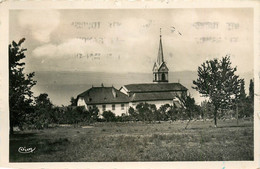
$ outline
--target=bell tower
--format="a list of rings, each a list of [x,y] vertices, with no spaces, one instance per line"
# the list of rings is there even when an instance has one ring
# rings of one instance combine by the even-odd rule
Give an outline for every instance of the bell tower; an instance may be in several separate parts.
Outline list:
[[[161,27],[160,29],[160,35],[159,48],[158,53],[157,60],[154,64],[153,69],[153,82],[158,83],[168,83],[168,73],[169,69],[167,68],[166,63],[164,60],[163,49],[162,44]]]

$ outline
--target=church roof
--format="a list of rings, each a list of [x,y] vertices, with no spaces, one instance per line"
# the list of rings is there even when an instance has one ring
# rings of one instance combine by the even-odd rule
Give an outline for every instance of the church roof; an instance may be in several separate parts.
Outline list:
[[[86,104],[103,104],[120,103],[125,103],[129,102],[129,100],[128,96],[118,90],[113,87],[92,87],[86,91],[80,94],[79,94],[77,98],[82,97],[84,98]]]
[[[185,91],[188,89],[179,83],[160,83],[162,84],[154,83],[144,83],[142,84],[132,84],[124,85],[124,86],[128,91],[130,93],[136,93],[153,92],[159,92],[176,91]]]
[[[176,98],[176,94],[173,92],[149,92],[147,93],[135,93],[130,97],[130,101],[134,102],[141,101],[148,101],[165,100],[174,100],[172,99]]]

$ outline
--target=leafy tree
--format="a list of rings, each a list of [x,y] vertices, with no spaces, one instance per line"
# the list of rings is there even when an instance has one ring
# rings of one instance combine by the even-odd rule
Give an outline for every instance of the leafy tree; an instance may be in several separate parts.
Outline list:
[[[254,83],[252,79],[250,79],[249,92],[249,98],[253,103],[254,97]]]
[[[171,106],[169,104],[165,104],[161,106],[160,107],[158,110],[158,115],[160,116],[160,120],[166,120],[171,119],[172,121],[172,118],[171,118],[173,114],[172,115],[172,111],[167,110],[170,109]]]
[[[43,93],[41,94],[37,97],[35,98],[36,106],[37,107],[52,108],[53,105],[48,97],[48,94],[47,93]]]
[[[198,67],[198,78],[196,81],[192,81],[195,86],[192,87],[195,89],[205,97],[209,97],[210,101],[214,106],[214,121],[216,128],[217,126],[217,120],[219,113],[219,111],[230,108],[232,105],[233,100],[235,97],[239,92],[239,88],[241,81],[239,78],[239,76],[235,75],[237,68],[232,68],[231,65],[230,56],[226,56],[221,59],[222,60],[215,59],[204,62],[201,66]]]
[[[246,97],[245,88],[245,84],[244,79],[241,79],[240,90],[239,88],[238,98],[241,102],[244,101],[245,101]]]
[[[48,95],[47,93],[43,93],[36,97],[35,98],[35,114],[33,119],[35,128],[40,129],[48,127],[48,126],[50,123],[54,123],[58,121],[58,118],[54,109],[53,105],[48,97]]]
[[[174,121],[175,121],[182,118],[182,110],[178,108],[174,105],[172,105],[168,107],[168,104],[165,105],[169,108],[165,109],[167,110],[166,114],[168,119]]]
[[[64,109],[66,108],[64,106],[60,107],[56,106],[54,106],[52,110],[55,118],[54,119],[54,123],[58,124],[66,122],[64,120],[65,116]]]
[[[245,113],[247,110],[246,111],[247,103],[247,102],[245,90],[245,86],[244,79],[241,79],[241,85],[240,83],[239,93],[237,93],[236,97],[236,101],[234,102],[236,102],[234,107],[237,114],[237,119],[243,117]],[[238,111],[240,112],[237,112]]]
[[[81,122],[85,122],[86,121],[86,117],[88,112],[86,110],[84,106],[73,107],[71,106],[67,106],[64,112],[63,121],[63,123],[74,124],[76,125]]]
[[[133,107],[129,107],[128,114],[129,112],[130,119],[136,121],[138,119],[138,115],[134,108]]]
[[[144,103],[140,103],[136,106],[136,110],[138,115],[138,120],[145,121],[151,121],[156,119],[156,112],[157,114],[156,106],[153,104]]]
[[[179,99],[182,103],[184,107],[182,109],[183,113],[184,111],[183,117],[186,119],[188,119],[188,122],[185,127],[186,130],[191,120],[196,117],[200,110],[199,111],[199,106],[195,104],[195,99],[190,96],[185,96],[187,97],[179,97]]]
[[[130,120],[130,116],[124,113],[122,113],[122,115],[118,117],[117,121],[125,122]]]
[[[239,116],[240,114],[240,118],[247,117],[253,117],[254,113],[254,83],[253,79],[250,80],[249,89],[249,95],[246,99],[245,104],[244,106],[245,110],[242,114],[240,112]]]
[[[32,102],[33,92],[31,91],[32,87],[37,83],[33,79],[35,73],[34,72],[26,74],[24,73],[24,69],[25,63],[21,61],[26,57],[24,52],[28,49],[26,49],[22,48],[22,44],[25,40],[25,38],[23,38],[17,43],[13,41],[9,46],[9,96],[10,118],[10,132],[12,135],[13,131],[13,127],[16,126],[22,127],[22,126],[25,121],[26,116],[28,116],[28,114],[33,113],[32,110]]]
[[[107,122],[112,122],[116,121],[116,117],[114,113],[109,110],[110,111],[104,111],[102,114],[102,115]]]
[[[88,119],[85,119],[89,122],[96,122],[98,120],[98,116],[99,110],[98,108],[94,106],[94,107],[89,109],[86,113],[87,113],[87,117],[86,118]]]
[[[214,118],[214,105],[213,107],[212,103],[209,102],[205,100],[201,103],[201,116],[205,122],[206,117],[207,118]]]
[[[205,100],[201,102],[201,115],[204,122],[206,118],[208,113],[207,101]]]
[[[77,106],[77,99],[73,97],[71,97],[70,102],[70,106]]]

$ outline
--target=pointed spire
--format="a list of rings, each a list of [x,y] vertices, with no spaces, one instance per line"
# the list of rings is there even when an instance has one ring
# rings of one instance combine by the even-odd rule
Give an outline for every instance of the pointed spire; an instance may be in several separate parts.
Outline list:
[[[162,64],[161,63],[165,62],[164,61],[163,54],[163,50],[161,36],[162,36],[161,33],[161,27],[160,30],[160,37],[159,48],[157,62],[158,66]]]

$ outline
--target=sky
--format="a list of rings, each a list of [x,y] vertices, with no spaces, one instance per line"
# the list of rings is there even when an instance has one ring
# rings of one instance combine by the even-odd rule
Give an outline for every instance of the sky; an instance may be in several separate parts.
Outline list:
[[[148,75],[152,74],[153,63],[157,60],[160,36],[162,36],[164,58],[169,69],[170,82],[176,82],[176,79],[185,84],[197,102],[204,100],[195,90],[191,88],[194,73],[202,63],[209,59],[220,58],[227,55],[231,57],[232,66],[237,68],[237,74],[246,79],[246,90],[249,83],[249,79],[253,77],[254,39],[253,10],[248,8],[188,8],[182,9],[176,8],[174,9],[81,9],[74,10],[70,9],[64,10],[11,10],[9,17],[9,42],[14,41],[18,42],[21,38],[26,38],[22,48],[27,48],[25,62],[25,72],[36,72],[37,85],[32,89],[36,97],[41,93],[48,93],[51,100],[57,105],[68,104],[71,96],[76,96],[86,90],[92,85],[113,85],[120,87],[128,83],[144,83],[151,82]],[[171,72],[185,72],[180,74],[186,77],[173,77]],[[126,73],[137,73],[132,79],[127,79],[132,75]],[[84,75],[80,72],[89,72]],[[74,72],[65,74],[61,72]],[[138,72],[143,76],[139,78]]]
[[[216,58],[220,58],[226,55],[231,55],[232,66],[237,66],[239,72],[253,72],[253,9],[245,8],[192,9],[188,8],[186,9],[115,9],[61,10],[10,10],[10,16],[9,41],[17,41],[25,36],[26,40],[23,47],[29,49],[26,53],[26,71],[80,71],[120,73],[135,72],[148,73],[152,71],[153,64],[156,60],[158,51],[160,30],[161,29],[164,57],[170,71],[196,71],[201,64],[208,59]]]

